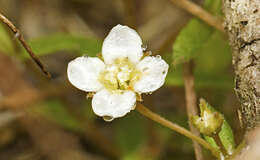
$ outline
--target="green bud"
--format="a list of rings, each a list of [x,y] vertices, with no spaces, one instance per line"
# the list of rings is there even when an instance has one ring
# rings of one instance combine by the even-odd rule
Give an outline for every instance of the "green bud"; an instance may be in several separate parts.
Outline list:
[[[200,99],[200,116],[193,116],[191,117],[191,121],[196,128],[198,128],[201,133],[208,136],[212,136],[219,133],[223,124],[224,120],[224,117],[218,112],[212,111],[209,107],[208,103],[203,99]]]

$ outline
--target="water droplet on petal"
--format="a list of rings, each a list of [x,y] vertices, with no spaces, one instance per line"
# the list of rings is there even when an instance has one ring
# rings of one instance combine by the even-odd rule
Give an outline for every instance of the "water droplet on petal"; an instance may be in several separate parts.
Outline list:
[[[160,55],[156,55],[156,59],[157,58],[161,59],[161,56]]]
[[[141,70],[144,72],[145,72],[149,70],[149,69],[150,68],[146,67]]]
[[[103,116],[104,121],[111,122],[114,118],[115,117],[109,116]]]
[[[141,46],[143,51],[146,51],[147,47],[147,45],[146,44],[142,44],[142,46]]]

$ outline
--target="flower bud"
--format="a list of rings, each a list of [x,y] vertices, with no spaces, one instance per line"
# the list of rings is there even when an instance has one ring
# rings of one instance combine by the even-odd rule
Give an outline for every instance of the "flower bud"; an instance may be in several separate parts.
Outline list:
[[[224,120],[224,117],[218,112],[212,110],[207,102],[203,99],[201,99],[200,102],[200,116],[193,116],[191,117],[191,121],[196,128],[198,128],[201,133],[208,136],[212,136],[219,133],[223,124]]]

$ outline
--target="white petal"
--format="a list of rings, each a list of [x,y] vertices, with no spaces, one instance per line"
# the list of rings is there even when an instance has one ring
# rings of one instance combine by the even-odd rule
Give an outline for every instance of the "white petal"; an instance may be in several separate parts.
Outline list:
[[[135,83],[134,86],[134,90],[139,93],[145,93],[152,92],[156,90],[162,86],[164,84],[166,75],[167,75],[169,65],[159,56],[153,57],[155,56],[147,56],[141,61],[137,64],[137,69],[142,72],[142,74],[140,80]]]
[[[98,80],[99,73],[104,70],[105,66],[105,64],[98,58],[82,56],[75,59],[70,62],[69,62],[67,70],[68,78],[71,83],[76,87],[81,90],[88,92],[95,92],[99,90],[103,87]]]
[[[118,25],[113,28],[105,39],[103,43],[102,50],[102,55],[106,64],[112,64],[114,59],[119,58],[128,57],[132,63],[137,63],[143,55],[142,42],[141,38],[140,37],[136,31],[126,26]]]
[[[125,115],[129,112],[135,108],[136,98],[135,93],[131,91],[124,91],[122,94],[118,93],[112,93],[107,90],[103,89],[95,94],[92,100],[92,108],[96,115],[104,117],[111,117],[110,121],[111,120],[113,120],[115,118],[121,117]]]

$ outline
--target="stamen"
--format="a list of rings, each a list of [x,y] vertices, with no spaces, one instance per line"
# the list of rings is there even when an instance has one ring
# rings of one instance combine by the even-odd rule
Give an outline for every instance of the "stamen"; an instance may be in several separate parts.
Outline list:
[[[99,80],[103,85],[105,88],[111,91],[120,90],[127,90],[133,88],[132,85],[140,78],[141,72],[136,69],[134,64],[131,63],[128,59],[129,58],[122,58],[120,59],[116,59],[114,62],[114,64],[112,64],[106,67],[106,70],[100,74]]]

